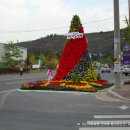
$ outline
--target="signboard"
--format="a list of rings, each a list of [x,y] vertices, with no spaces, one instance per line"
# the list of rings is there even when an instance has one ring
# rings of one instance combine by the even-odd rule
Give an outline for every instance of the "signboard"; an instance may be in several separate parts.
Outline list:
[[[123,64],[130,64],[130,56],[123,56]]]
[[[65,35],[66,37],[67,35],[67,39],[71,39],[82,38],[83,37],[83,33],[75,32],[71,32]]]
[[[32,65],[33,70],[34,69],[36,69],[40,68],[40,65],[39,64],[34,64],[36,65]]]
[[[127,51],[126,52],[130,51],[130,45],[126,44],[124,45],[123,46],[123,51]]]
[[[122,44],[123,55],[122,57],[124,59],[122,60],[123,64],[130,64],[130,45],[126,44],[124,44],[123,46]]]
[[[121,67],[120,58],[116,58],[118,59],[115,59],[114,66],[114,72],[121,72]]]

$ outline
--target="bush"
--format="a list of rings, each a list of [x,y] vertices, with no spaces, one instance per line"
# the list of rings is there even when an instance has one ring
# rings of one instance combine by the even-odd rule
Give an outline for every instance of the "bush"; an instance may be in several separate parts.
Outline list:
[[[97,80],[100,80],[101,78],[101,74],[99,73],[97,73]]]
[[[81,81],[80,76],[75,74],[74,72],[72,75],[72,82],[75,83],[79,83]]]
[[[72,82],[75,83],[76,83],[76,74],[74,72],[72,75]]]
[[[0,68],[12,67],[11,66],[8,62],[0,62]]]
[[[0,69],[0,73],[18,73],[19,71],[19,67],[5,67],[7,68],[3,67],[1,68]],[[29,72],[29,67],[28,69],[27,67],[22,70],[25,72]]]

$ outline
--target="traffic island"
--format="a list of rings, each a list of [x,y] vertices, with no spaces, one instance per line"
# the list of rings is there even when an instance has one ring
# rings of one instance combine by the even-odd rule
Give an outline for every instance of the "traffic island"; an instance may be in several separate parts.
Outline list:
[[[71,81],[62,80],[64,81],[50,81],[52,82],[44,81],[39,81],[27,83],[22,84],[21,89],[24,90],[47,90],[62,91],[71,91],[86,92],[97,92],[97,91],[105,89],[113,85],[113,83],[109,83],[109,82],[105,80],[89,81],[82,81],[78,83],[75,83]]]

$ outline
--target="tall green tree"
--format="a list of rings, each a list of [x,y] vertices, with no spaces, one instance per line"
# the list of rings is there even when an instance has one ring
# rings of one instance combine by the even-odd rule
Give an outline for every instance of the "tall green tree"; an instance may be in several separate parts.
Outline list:
[[[16,46],[15,45],[13,42],[9,42],[9,43],[5,45],[5,54],[4,59],[12,66],[16,66],[22,63],[22,56],[23,52]]]

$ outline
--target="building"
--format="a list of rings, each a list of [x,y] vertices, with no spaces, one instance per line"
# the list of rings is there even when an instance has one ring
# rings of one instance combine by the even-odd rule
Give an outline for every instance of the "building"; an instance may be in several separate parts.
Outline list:
[[[27,48],[19,46],[16,47],[19,49],[21,49],[19,50],[23,52],[22,56],[22,60],[26,61],[27,57]]]
[[[0,62],[4,61],[3,60],[3,56],[5,55],[5,49],[4,44],[0,43]]]
[[[0,62],[3,62],[4,61],[3,57],[5,56],[5,44],[1,43],[0,44]],[[21,49],[19,50],[23,52],[22,56],[22,60],[24,60],[24,62],[27,58],[27,48],[21,47],[22,46],[17,46],[18,49]]]

